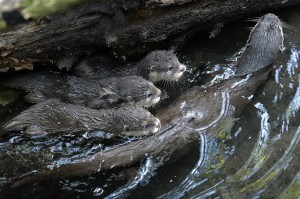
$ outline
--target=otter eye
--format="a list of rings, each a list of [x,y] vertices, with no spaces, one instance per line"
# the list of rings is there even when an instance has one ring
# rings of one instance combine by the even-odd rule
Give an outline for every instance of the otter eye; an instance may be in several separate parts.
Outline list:
[[[168,68],[168,70],[173,70],[175,68],[171,66],[171,67]]]
[[[147,98],[150,98],[152,95],[152,93],[148,93],[150,94],[147,94]]]
[[[150,126],[151,125],[144,125],[144,129],[148,129]]]

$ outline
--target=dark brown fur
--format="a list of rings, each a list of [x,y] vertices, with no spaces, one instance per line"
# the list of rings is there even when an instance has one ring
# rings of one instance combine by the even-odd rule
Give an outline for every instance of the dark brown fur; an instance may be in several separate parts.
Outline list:
[[[93,56],[83,60],[78,63],[74,68],[74,73],[79,76],[90,77],[104,78],[111,77],[122,77],[132,75],[136,75],[141,76],[146,79],[154,83],[161,81],[166,81],[170,82],[178,80],[186,69],[186,67],[178,61],[178,59],[172,51],[158,50],[150,52],[147,56],[145,56],[142,60],[135,64],[129,64],[125,66],[121,67],[114,67],[109,68],[107,59],[102,56]]]
[[[104,110],[95,110],[80,106],[62,103],[56,100],[50,100],[45,102],[36,104],[22,112],[2,126],[6,131],[18,131],[25,130],[26,133],[31,134],[39,134],[48,133],[65,132],[72,133],[77,132],[97,130],[102,130],[117,135],[121,134],[132,135],[149,135],[157,132],[160,127],[160,123],[158,119],[153,116],[146,110],[138,106],[126,106],[119,108]]]
[[[280,19],[276,15],[269,13],[260,18],[257,23],[251,31],[250,35],[245,48],[241,56],[238,60],[237,65],[236,76],[242,76],[250,73],[255,72],[270,65],[274,63],[279,53],[284,50],[283,41],[284,39],[282,29],[282,25]]]
[[[112,107],[122,104],[137,104],[144,107],[149,107],[157,103],[160,99],[161,91],[150,82],[138,76],[131,76],[118,78],[96,79],[89,79],[57,73],[34,73],[28,74],[17,75],[9,79],[0,80],[0,83],[6,86],[19,89],[22,89],[30,93],[25,98],[28,103],[37,103],[45,101],[49,99],[58,99],[63,102],[81,105],[91,108],[102,108],[106,109]]]

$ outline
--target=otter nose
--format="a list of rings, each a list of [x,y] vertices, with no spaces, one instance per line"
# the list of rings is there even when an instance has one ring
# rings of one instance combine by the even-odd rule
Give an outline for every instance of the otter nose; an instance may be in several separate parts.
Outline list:
[[[180,71],[182,72],[186,71],[186,66],[182,64],[180,66]]]

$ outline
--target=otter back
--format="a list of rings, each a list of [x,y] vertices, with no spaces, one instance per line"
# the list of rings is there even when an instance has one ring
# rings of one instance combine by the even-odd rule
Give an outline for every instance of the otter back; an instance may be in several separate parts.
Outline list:
[[[0,83],[6,86],[19,89],[22,89],[30,93],[25,98],[28,103],[36,103],[45,101],[49,99],[58,99],[64,102],[86,106],[92,108],[105,109],[123,104],[137,104],[146,107],[152,106],[160,100],[161,91],[150,82],[140,77],[135,76],[131,76],[120,78],[94,79],[79,78],[79,77],[67,75],[59,73],[29,73],[27,74],[17,75],[9,79],[3,79]]]
[[[160,126],[159,120],[153,116],[146,110],[138,106],[127,106],[115,109],[101,110],[95,110],[84,107],[60,102],[56,100],[51,100],[34,105],[24,111],[3,125],[3,128],[8,131],[18,131],[25,130],[26,133],[31,134],[40,134],[47,133],[66,132],[70,133],[95,130],[101,130],[106,131],[115,135],[121,134],[132,135],[147,135],[155,133],[159,130]]]

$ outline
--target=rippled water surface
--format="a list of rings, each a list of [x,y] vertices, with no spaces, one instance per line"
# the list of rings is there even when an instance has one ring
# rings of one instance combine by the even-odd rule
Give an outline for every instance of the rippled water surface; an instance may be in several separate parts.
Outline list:
[[[204,134],[200,135],[199,146],[191,150],[188,155],[181,158],[165,162],[163,158],[149,158],[145,161],[125,171],[115,169],[111,172],[104,172],[84,178],[73,179],[30,185],[13,190],[2,188],[0,198],[77,198],[105,197],[110,198],[233,198],[300,198],[300,113],[300,70],[299,66],[300,46],[300,6],[276,13],[280,18],[292,28],[285,28],[285,50],[280,56],[270,75],[268,80],[255,94],[251,103],[247,106],[231,131],[209,137]],[[6,166],[11,168],[11,173],[18,174],[27,174],[44,167],[51,168],[108,148],[112,143],[132,141],[128,139],[111,140],[110,136],[102,132],[94,132],[90,134],[27,138],[17,133],[7,135],[1,139],[0,150],[8,155]],[[188,73],[180,85],[182,90],[188,86],[207,83],[214,83],[230,74],[230,62],[235,59],[247,40],[249,32],[248,28],[255,23],[242,21],[238,22],[239,26],[232,24],[225,27],[220,34],[213,39],[208,39],[209,34],[205,33],[197,35],[179,54],[180,58],[189,68]],[[24,104],[14,106],[16,107],[2,108],[0,113],[3,121],[10,114],[24,108]],[[0,177],[0,183],[4,184],[10,176]],[[16,94],[8,90],[10,98],[19,98]],[[22,170],[14,169],[14,165],[23,165]],[[25,159],[29,153],[31,160]]]

